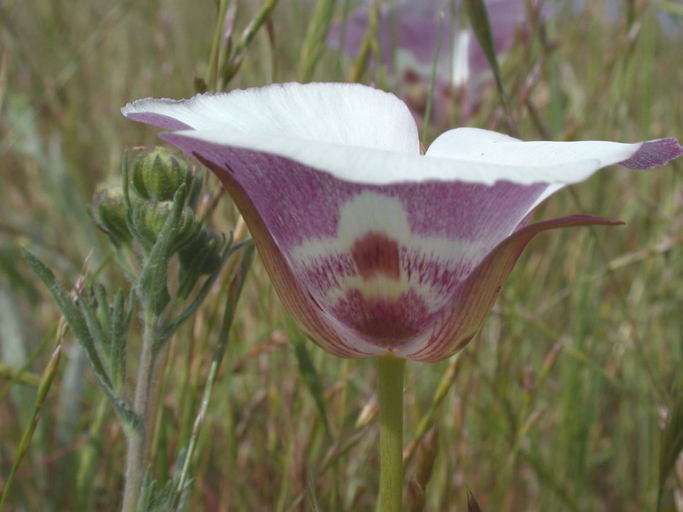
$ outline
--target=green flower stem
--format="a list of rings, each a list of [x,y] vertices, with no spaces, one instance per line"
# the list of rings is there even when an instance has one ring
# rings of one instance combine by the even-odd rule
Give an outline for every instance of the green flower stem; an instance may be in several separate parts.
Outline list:
[[[142,345],[140,353],[133,409],[140,421],[140,428],[128,430],[128,441],[127,454],[122,512],[132,512],[136,511],[145,470],[145,457],[148,429],[148,411],[150,400],[151,384],[155,358],[155,353],[154,349],[157,331],[158,317],[150,308],[146,308],[143,318],[143,334]]]
[[[403,469],[402,453],[403,447],[403,388],[405,360],[390,356],[376,358],[379,381],[380,442],[380,489],[376,512],[400,512],[402,507]]]

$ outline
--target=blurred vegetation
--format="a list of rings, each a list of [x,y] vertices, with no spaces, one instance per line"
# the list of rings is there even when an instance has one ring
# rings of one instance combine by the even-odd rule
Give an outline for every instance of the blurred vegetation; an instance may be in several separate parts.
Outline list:
[[[156,143],[155,130],[122,119],[119,108],[140,96],[187,97],[207,86],[245,87],[301,78],[340,82],[351,76],[407,96],[415,90],[369,58],[365,64],[321,45],[320,27],[307,30],[308,22],[329,23],[332,2],[295,0],[223,2],[175,0],[67,2],[63,0],[7,1],[0,3],[0,473],[1,490],[21,449],[21,437],[33,419],[39,379],[48,367],[53,384],[43,401],[35,431],[4,508],[13,511],[78,511],[85,478],[92,493],[91,510],[117,510],[120,501],[125,443],[123,434],[71,334],[66,334],[58,368],[53,355],[55,340],[64,335],[58,310],[18,253],[27,245],[72,288],[89,268],[115,286],[126,281],[113,262],[106,236],[94,227],[88,205],[99,184],[117,179],[122,149]],[[613,169],[558,195],[539,208],[536,219],[584,212],[622,219],[626,227],[567,230],[542,236],[527,250],[479,337],[456,359],[436,364],[408,364],[406,434],[409,444],[418,430],[426,436],[411,448],[407,473],[411,507],[433,511],[465,510],[469,488],[483,511],[654,511],[683,511],[683,463],[680,458],[683,400],[683,176],[679,162],[650,173]],[[245,511],[372,510],[378,480],[373,367],[366,361],[342,361],[300,341],[300,334],[289,324],[258,261],[246,285],[230,337],[227,355],[197,437],[188,510]],[[558,1],[549,21],[533,23],[530,37],[520,38],[502,64],[502,75],[520,138],[640,140],[683,135],[683,84],[681,12],[676,2],[631,0],[608,17],[604,1],[591,2],[581,11]],[[154,477],[162,488],[174,475],[173,463],[190,438],[220,329],[230,274],[224,275],[198,314],[174,335],[162,357],[149,453]],[[420,126],[430,137],[459,124],[506,130],[494,83],[483,88],[483,104],[474,116],[465,119],[456,94],[437,104],[430,126]],[[224,197],[210,219],[213,230],[228,233],[238,220],[234,206]],[[222,56],[214,53],[216,14],[222,8],[234,38]],[[337,1],[332,20],[341,20],[355,3]],[[207,174],[209,202],[221,192],[219,182]],[[662,29],[659,10],[673,15],[674,32]],[[97,461],[89,474],[78,476],[88,456]],[[132,344],[139,343],[140,322],[131,326]]]

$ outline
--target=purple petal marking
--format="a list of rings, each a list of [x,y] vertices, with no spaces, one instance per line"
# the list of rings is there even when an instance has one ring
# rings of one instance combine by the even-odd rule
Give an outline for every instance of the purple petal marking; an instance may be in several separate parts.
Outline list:
[[[332,308],[334,315],[352,329],[356,334],[366,338],[379,347],[394,350],[420,334],[437,314],[430,312],[422,298],[413,290],[409,290],[393,300],[367,300],[359,290],[352,290]]]
[[[683,155],[683,148],[675,138],[663,138],[644,142],[632,157],[624,161],[618,164],[631,169],[645,170],[649,170],[665,164],[674,159]]]
[[[367,191],[400,199],[407,213],[411,229],[424,236],[437,236],[474,241],[490,238],[493,245],[509,234],[526,215],[529,207],[546,188],[546,184],[522,185],[499,181],[493,186],[469,183],[434,181],[414,183],[397,183],[386,186],[357,184],[340,180],[325,172],[316,170],[283,157],[220,145],[172,133],[162,133],[161,137],[191,155],[200,155],[233,175],[244,188],[264,217],[264,221],[284,250],[300,245],[304,240],[335,236],[337,232],[339,211],[343,204],[362,192]]]
[[[215,144],[178,134],[166,133],[162,137],[210,166],[223,181],[235,181],[249,199],[281,258],[301,292],[297,292],[310,318],[307,324],[317,326],[308,329],[322,347],[344,357],[362,357],[418,343],[430,329],[437,329],[435,322],[448,299],[476,266],[497,244],[512,232],[526,215],[528,208],[545,188],[544,184],[525,186],[502,182],[492,186],[454,182],[399,183],[387,186],[363,185],[342,181],[327,173],[278,156]],[[281,297],[292,287],[272,278]],[[334,347],[324,343],[333,338]],[[353,231],[341,233],[350,226]]]
[[[192,129],[192,127],[172,117],[160,114],[149,112],[133,112],[125,115],[130,119],[143,123],[148,124],[169,130],[183,130]]]

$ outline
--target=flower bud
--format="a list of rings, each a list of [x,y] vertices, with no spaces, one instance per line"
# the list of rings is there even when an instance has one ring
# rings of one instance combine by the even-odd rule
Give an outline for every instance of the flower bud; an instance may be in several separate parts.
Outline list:
[[[143,199],[162,201],[171,201],[180,184],[187,183],[191,174],[190,165],[184,158],[174,154],[162,147],[157,147],[151,150],[143,152],[136,156],[132,164],[131,183],[133,190]]]
[[[146,249],[151,249],[162,229],[166,220],[173,212],[173,201],[156,202],[152,201],[146,201],[134,208],[133,215],[133,224],[135,228],[136,237]],[[197,234],[201,226],[200,222],[196,218],[193,212],[188,208],[184,208],[180,218],[179,223],[170,252],[172,254],[186,246]]]
[[[224,243],[224,237],[204,227],[195,236],[180,252],[179,256],[181,264],[187,271],[195,272],[199,274],[210,274],[218,270],[222,262],[222,250]]]
[[[223,261],[222,254],[225,243],[225,238],[221,235],[215,233],[206,228],[202,228],[192,240],[179,252],[180,270],[180,278],[178,290],[178,297],[187,298],[203,274],[212,274],[220,269]]]
[[[131,239],[131,234],[128,228],[126,220],[126,212],[123,193],[121,186],[114,186],[102,190],[95,195],[93,199],[92,214],[97,226],[108,235],[115,245],[119,246],[129,243]]]

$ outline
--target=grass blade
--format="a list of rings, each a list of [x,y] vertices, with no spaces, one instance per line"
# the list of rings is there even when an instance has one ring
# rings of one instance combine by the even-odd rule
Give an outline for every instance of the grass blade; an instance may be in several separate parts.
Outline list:
[[[325,46],[325,42],[329,29],[337,0],[319,0],[316,4],[312,18],[309,23],[308,28],[299,59],[299,81],[306,82],[310,80],[320,57]]]
[[[468,489],[467,492],[467,508],[468,512],[482,512],[480,507],[472,492]]]
[[[325,432],[329,439],[333,439],[329,423],[324,397],[324,387],[319,374],[314,365],[306,345],[308,343],[304,336],[290,320],[288,328],[289,337],[294,345],[298,366],[299,373],[303,380],[314,401],[322,421]]]
[[[212,394],[216,378],[228,344],[230,331],[233,323],[237,304],[241,295],[245,280],[253,260],[254,246],[251,244],[245,249],[240,266],[233,275],[230,284],[221,327],[205,386],[201,404],[194,421],[192,430],[183,462],[176,489],[178,506],[177,511],[181,512],[182,497],[188,481],[191,462],[199,435],[199,430],[205,417]]]
[[[663,496],[665,488],[666,482],[674,467],[679,456],[683,450],[683,389],[679,393],[675,404],[671,411],[669,419],[662,435],[662,440],[660,450],[659,479],[659,485],[657,505],[657,511],[661,510]]]
[[[42,375],[30,421],[22,436],[12,467],[6,481],[0,501],[0,512],[2,511],[16,474],[20,464],[29,447],[38,423],[40,412],[50,390],[52,383],[57,372],[61,355],[61,344],[58,344],[53,353]]]
[[[517,131],[504,87],[498,61],[490,23],[487,10],[483,0],[465,0],[465,4],[472,29],[481,47],[492,70],[500,100],[506,115],[507,124],[511,135],[515,135]]]

